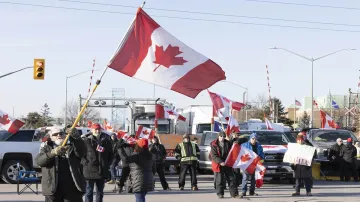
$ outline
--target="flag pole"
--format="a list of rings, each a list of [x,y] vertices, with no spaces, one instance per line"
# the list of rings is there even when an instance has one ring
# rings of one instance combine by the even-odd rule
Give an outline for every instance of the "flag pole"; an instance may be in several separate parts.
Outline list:
[[[71,129],[75,128],[80,119],[84,112],[90,100],[97,88],[100,84],[103,77],[109,67],[108,64],[104,69],[101,75],[94,86],[92,91],[91,92],[88,96],[78,115],[73,124],[71,127]],[[129,35],[130,32],[129,31],[134,25],[135,20],[137,15],[135,15],[135,16],[131,23],[120,44],[118,48],[112,57],[111,61],[110,62],[114,59],[114,57],[119,50],[123,47],[125,39],[127,39]],[[67,144],[69,137],[70,134],[71,133],[67,134],[63,143],[62,146],[64,146]],[[146,1],[144,1],[140,8],[143,8],[144,4],[145,6]]]
[[[295,97],[294,108],[294,126],[296,122],[296,99]]]

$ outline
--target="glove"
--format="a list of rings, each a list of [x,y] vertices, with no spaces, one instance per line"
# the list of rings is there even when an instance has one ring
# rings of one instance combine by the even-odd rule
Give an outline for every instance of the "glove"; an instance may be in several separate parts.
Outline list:
[[[69,146],[60,146],[56,147],[57,148],[51,150],[51,155],[56,156],[64,155],[69,148]]]
[[[70,135],[73,139],[77,139],[81,137],[81,136],[76,128],[71,128],[73,129],[69,129],[66,131],[68,135],[69,133]]]

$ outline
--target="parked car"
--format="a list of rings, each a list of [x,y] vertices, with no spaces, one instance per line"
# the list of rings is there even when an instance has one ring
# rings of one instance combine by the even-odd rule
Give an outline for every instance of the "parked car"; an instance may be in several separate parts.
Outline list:
[[[18,170],[26,171],[31,170],[35,168],[39,168],[35,163],[35,158],[39,151],[41,143],[38,138],[40,130],[19,130],[17,133],[13,134],[10,133],[5,130],[0,130],[0,171],[2,180],[8,183],[16,183],[18,172]],[[19,162],[19,166],[17,165]]]
[[[250,138],[249,137],[251,133],[256,132],[258,136],[258,142],[263,145],[265,155],[264,164],[266,170],[265,177],[274,178],[284,178],[288,179],[290,183],[293,183],[293,171],[288,163],[283,163],[283,159],[284,155],[287,150],[287,145],[290,141],[284,133],[277,131],[261,130],[259,131],[242,131],[237,135],[240,137]],[[211,162],[209,158],[210,150],[210,143],[218,137],[218,133],[213,131],[206,131],[202,136],[199,146],[200,150],[199,171],[203,172],[206,171],[211,170]]]
[[[284,132],[284,133],[287,137],[291,143],[296,143],[296,139],[299,132],[295,131],[290,131],[288,132]]]

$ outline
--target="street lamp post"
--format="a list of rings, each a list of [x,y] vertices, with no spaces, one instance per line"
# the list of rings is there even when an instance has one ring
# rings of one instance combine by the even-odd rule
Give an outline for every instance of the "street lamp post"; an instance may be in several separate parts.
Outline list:
[[[314,113],[314,108],[313,104],[314,100],[313,89],[313,84],[314,76],[313,78],[314,61],[316,61],[318,60],[326,57],[337,53],[343,51],[352,51],[357,49],[342,49],[325,55],[314,59],[315,58],[310,58],[303,56],[299,54],[283,48],[274,47],[269,49],[280,50],[282,50],[298,56],[311,62],[312,65],[311,70],[311,106],[311,112],[310,127],[313,127]]]
[[[65,102],[65,112],[64,121],[64,125],[66,128],[67,120],[67,109],[68,105],[67,107],[68,101],[67,102],[68,96],[68,79],[82,74],[92,71],[93,70],[88,70],[81,72],[70,76],[66,76],[66,93],[65,97],[66,101]],[[97,71],[99,70],[95,70],[93,71]]]
[[[224,80],[222,80],[222,82],[226,82],[232,84],[241,88],[245,89],[245,92],[243,94],[243,103],[247,105],[248,103],[248,88],[246,87],[244,87],[240,85],[230,81]],[[245,116],[246,122],[248,118],[247,117],[247,108],[245,108]],[[246,101],[245,98],[245,93],[246,95]]]

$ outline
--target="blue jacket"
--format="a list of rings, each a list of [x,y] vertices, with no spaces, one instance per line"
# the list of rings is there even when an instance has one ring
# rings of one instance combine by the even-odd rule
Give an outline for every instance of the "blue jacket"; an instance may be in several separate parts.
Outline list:
[[[263,148],[258,142],[256,142],[257,150],[257,155],[262,159],[264,159],[264,155]],[[252,151],[252,146],[250,142],[250,141],[247,142],[242,144],[241,146],[246,148]]]

